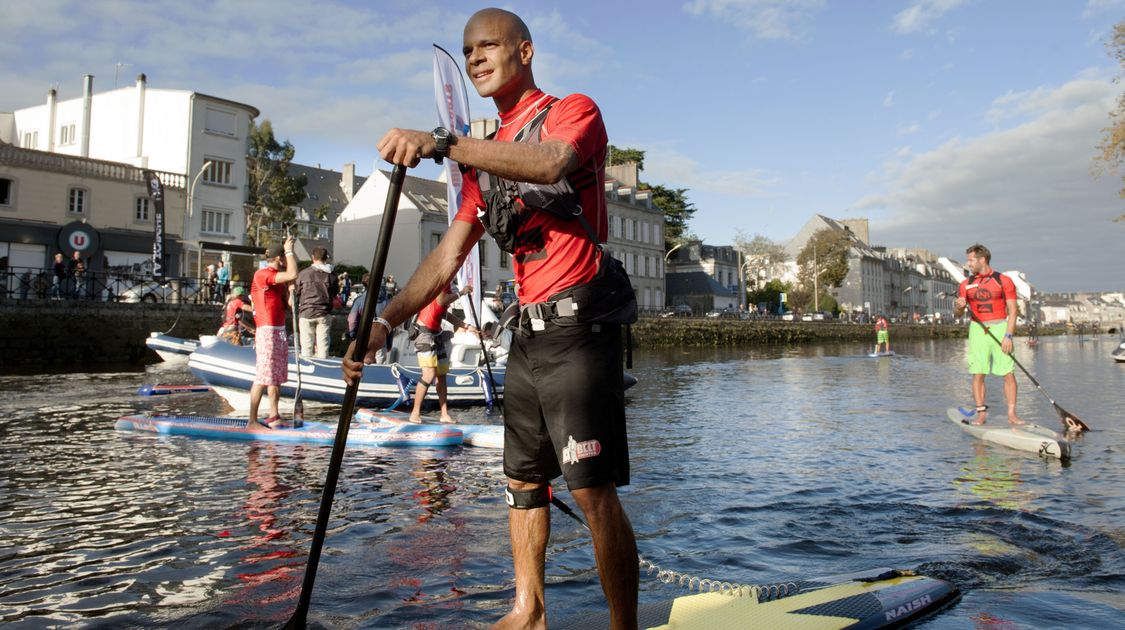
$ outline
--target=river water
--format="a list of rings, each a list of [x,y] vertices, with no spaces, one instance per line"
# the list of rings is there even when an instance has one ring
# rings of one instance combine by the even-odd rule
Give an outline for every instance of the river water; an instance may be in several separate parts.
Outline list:
[[[1036,350],[1019,344],[1017,355],[1061,404],[1097,430],[1077,441],[1070,466],[975,441],[945,419],[945,407],[969,401],[963,341],[896,343],[901,356],[871,360],[868,346],[843,344],[772,349],[641,352],[634,359],[639,384],[628,393],[634,483],[621,492],[644,556],[665,569],[743,583],[765,583],[886,566],[909,568],[952,581],[965,593],[957,604],[922,624],[926,628],[1102,628],[1125,627],[1125,421],[1121,420],[1125,369],[1107,358],[1115,339],[1082,343],[1070,338],[1044,339]],[[133,394],[142,383],[191,383],[187,367],[157,364],[135,372],[0,376],[0,622],[11,627],[275,627],[286,621],[296,602],[331,447],[242,443],[116,432],[115,417],[144,410],[213,415],[224,407],[212,393],[145,399]],[[458,447],[449,449],[351,449],[347,451],[310,613],[310,625],[352,628],[483,628],[504,614],[513,594],[499,451]],[[603,607],[587,533],[556,510],[547,566],[549,615],[555,619]],[[1056,427],[1058,417],[1020,375],[1023,418]],[[642,602],[683,592],[642,575]],[[989,403],[1004,409],[999,379],[990,379]],[[465,409],[459,416],[480,421],[482,411]]]

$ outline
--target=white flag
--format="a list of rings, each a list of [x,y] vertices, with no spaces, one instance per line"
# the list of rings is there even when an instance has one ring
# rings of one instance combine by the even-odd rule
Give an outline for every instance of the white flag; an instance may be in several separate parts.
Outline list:
[[[435,93],[439,126],[449,129],[457,136],[468,136],[470,124],[467,94],[462,73],[456,62],[448,52],[434,44],[434,69]],[[469,253],[458,273],[458,284],[461,288],[472,286],[472,294],[461,298],[467,322],[480,328],[476,315],[483,306],[482,299],[478,244]],[[447,181],[448,219],[451,224],[460,206],[462,182],[461,172],[456,162],[447,158],[444,162]],[[468,300],[477,305],[473,308]]]

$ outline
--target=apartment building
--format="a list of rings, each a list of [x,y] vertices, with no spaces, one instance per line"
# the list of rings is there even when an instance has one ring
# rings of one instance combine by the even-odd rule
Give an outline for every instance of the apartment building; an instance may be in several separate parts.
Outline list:
[[[93,75],[84,76],[80,96],[63,100],[56,89],[49,90],[44,103],[23,108],[0,117],[0,139],[24,148],[59,155],[121,163],[137,168],[176,174],[184,178],[186,195],[178,223],[169,220],[167,228],[179,257],[168,262],[171,274],[182,274],[201,267],[200,251],[244,244],[247,174],[245,161],[250,124],[260,113],[256,107],[188,90],[150,88],[145,75],[139,74],[134,85],[95,94]]]

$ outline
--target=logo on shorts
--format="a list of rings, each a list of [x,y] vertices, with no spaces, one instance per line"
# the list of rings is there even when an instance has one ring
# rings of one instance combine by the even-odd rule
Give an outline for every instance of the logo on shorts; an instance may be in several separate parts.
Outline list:
[[[576,442],[573,436],[569,436],[568,443],[562,452],[562,460],[564,464],[576,464],[581,460],[595,457],[599,455],[601,451],[600,443],[596,440],[590,440],[582,442]]]

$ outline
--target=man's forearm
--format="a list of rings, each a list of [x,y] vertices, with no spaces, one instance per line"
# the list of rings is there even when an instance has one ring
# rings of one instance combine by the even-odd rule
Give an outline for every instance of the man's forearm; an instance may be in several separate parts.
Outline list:
[[[578,159],[573,147],[562,141],[556,140],[538,144],[519,142],[498,142],[467,138],[458,138],[457,143],[450,148],[450,158],[458,162],[506,179],[535,184],[553,184],[577,167]]]

